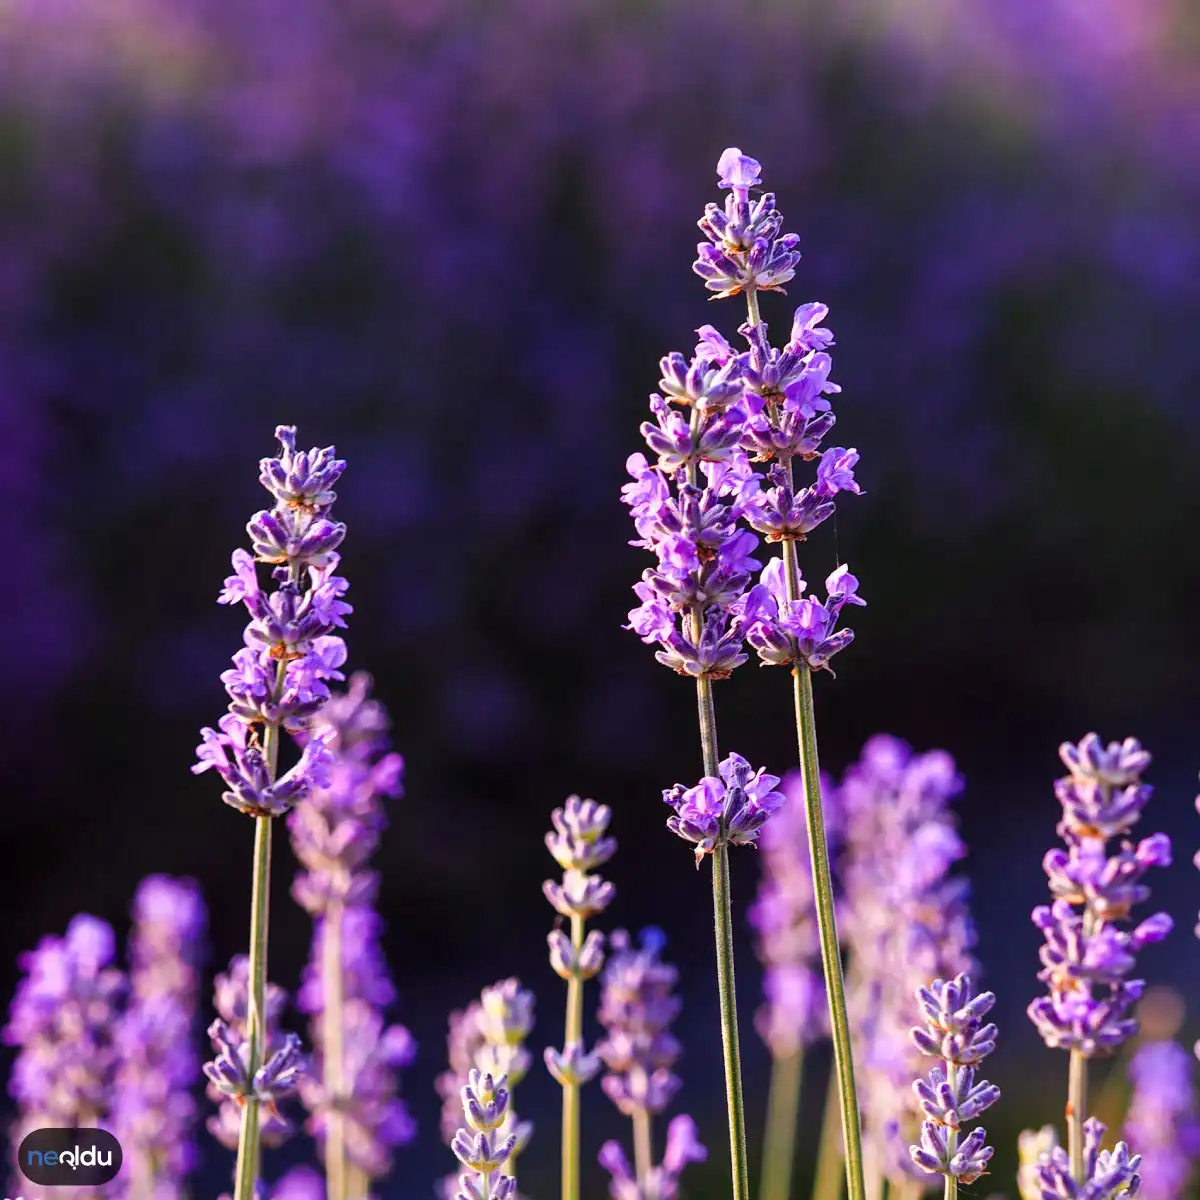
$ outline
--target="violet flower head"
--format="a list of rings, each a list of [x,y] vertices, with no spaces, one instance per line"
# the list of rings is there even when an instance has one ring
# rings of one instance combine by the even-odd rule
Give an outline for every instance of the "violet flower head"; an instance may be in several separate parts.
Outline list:
[[[1197,1159],[1200,1155],[1200,1119],[1198,1115],[1196,1091],[1192,1076],[1194,1063],[1191,1055],[1177,1041],[1147,1041],[1136,1050],[1127,1069],[1132,1091],[1123,1133],[1130,1150],[1142,1156],[1140,1196],[1145,1200],[1173,1200],[1189,1192]]]
[[[1057,829],[1067,848],[1050,850],[1043,861],[1053,899],[1052,905],[1035,907],[1031,918],[1044,934],[1039,977],[1047,986],[1049,995],[1033,1000],[1027,1012],[1048,1047],[1076,1050],[1088,1058],[1114,1053],[1138,1028],[1130,1010],[1145,990],[1143,980],[1129,978],[1136,964],[1136,954],[1144,945],[1162,940],[1173,926],[1169,915],[1159,912],[1129,929],[1123,927],[1133,907],[1148,898],[1149,890],[1141,881],[1149,867],[1170,865],[1171,851],[1168,837],[1160,833],[1133,843],[1127,836],[1153,792],[1140,778],[1151,758],[1134,738],[1105,746],[1091,733],[1076,746],[1065,742],[1059,754],[1070,773],[1055,784],[1064,815]],[[1121,838],[1114,852],[1107,844],[1112,838]]]
[[[522,1152],[533,1134],[532,1122],[519,1120],[512,1103],[512,1094],[530,1067],[531,1057],[525,1043],[534,1026],[534,995],[512,977],[482,990],[480,997],[464,1010],[451,1013],[449,1020],[448,1049],[449,1069],[438,1076],[434,1086],[443,1101],[442,1134],[446,1144],[454,1148],[461,1132],[461,1116],[454,1113],[454,1097],[459,1095],[458,1108],[462,1108],[464,1093],[475,1074],[502,1081],[506,1095],[503,1120],[494,1132],[493,1146],[504,1144],[509,1148],[502,1166]],[[456,1182],[452,1176],[442,1182],[443,1195],[454,1197]]]
[[[17,1107],[17,1121],[12,1133],[14,1146],[32,1129],[43,1127],[84,1127],[107,1125],[117,1062],[116,1029],[117,1011],[127,986],[125,976],[115,965],[115,937],[109,924],[82,913],[71,920],[64,937],[43,937],[35,950],[22,954],[17,963],[24,974],[17,987],[2,1036],[5,1044],[18,1049],[9,1082],[9,1093]]]
[[[199,1159],[192,1135],[198,1109],[190,1091],[201,1073],[195,1040],[200,965],[208,916],[198,888],[192,881],[152,875],[139,884],[133,907],[134,924],[130,942],[130,992],[128,1004],[116,1026],[116,1047],[119,1056],[110,1124],[123,1148],[125,1165],[114,1183],[114,1194],[149,1200],[176,1200],[185,1195],[185,1179]]]
[[[607,1033],[595,1048],[608,1070],[601,1084],[606,1094],[623,1114],[630,1116],[639,1111],[662,1113],[681,1085],[673,1070],[682,1050],[669,1029],[681,1009],[681,1000],[674,994],[679,972],[660,958],[667,939],[660,929],[649,927],[642,931],[636,948],[625,930],[615,930],[609,937],[610,955],[602,977],[601,1001],[596,1016]]]
[[[461,1106],[467,1127],[456,1130],[451,1147],[465,1170],[457,1180],[460,1200],[508,1200],[516,1194],[516,1179],[502,1172],[516,1150],[516,1136],[504,1131],[511,1123],[509,1109],[510,1096],[505,1077],[495,1078],[472,1068],[461,1093]]]
[[[231,703],[216,729],[204,728],[193,773],[214,769],[226,785],[225,802],[253,816],[280,816],[326,779],[326,751],[320,737],[308,736],[298,762],[280,776],[264,730],[279,727],[295,735],[306,729],[329,697],[328,681],[344,679],[340,669],[346,658],[345,644],[335,633],[352,607],[342,599],[349,584],[335,573],[345,526],[329,519],[335,494],[331,488],[346,467],[331,448],[296,451],[294,427],[281,426],[275,431],[281,447],[278,457],[262,459],[260,480],[275,500],[274,508],[257,513],[247,526],[254,553],[239,548],[232,556],[233,574],[227,578],[218,603],[244,603],[249,616],[242,649],[234,656],[234,666],[221,676]],[[256,563],[273,564],[271,593],[261,590]]]
[[[1093,1117],[1084,1122],[1084,1183],[1079,1185],[1071,1175],[1069,1154],[1060,1146],[1054,1147],[1040,1162],[1038,1169],[1042,1200],[1118,1200],[1138,1195],[1142,1179],[1138,1173],[1142,1160],[1141,1155],[1131,1153],[1125,1142],[1118,1142],[1112,1151],[1100,1149],[1107,1127]]]
[[[754,844],[771,815],[784,805],[786,797],[774,788],[780,778],[766,773],[764,767],[755,772],[746,760],[736,753],[732,753],[718,765],[719,777],[704,776],[695,787],[686,788],[679,783],[663,791],[663,801],[675,811],[667,821],[667,827],[678,836],[695,845],[695,858],[698,869],[705,855],[713,853],[719,845],[741,845]]]
[[[828,1011],[822,974],[811,859],[808,845],[801,771],[792,770],[783,777],[779,790],[788,800],[763,829],[759,842],[762,878],[756,900],[749,910],[749,922],[756,931],[758,956],[764,967],[764,989],[767,1001],[756,1014],[755,1027],[775,1058],[786,1058],[829,1033]],[[837,829],[836,814],[830,811],[831,784],[823,779],[823,804],[832,853]]]
[[[261,1066],[250,1079],[248,1065],[249,960],[244,954],[232,958],[228,972],[217,976],[214,982],[214,1005],[219,1015],[207,1029],[216,1057],[203,1064],[209,1099],[219,1105],[217,1113],[206,1124],[211,1135],[230,1150],[238,1147],[242,1108],[247,1095],[260,1099],[259,1114],[260,1137],[264,1146],[277,1147],[292,1133],[292,1123],[279,1111],[278,1102],[295,1094],[308,1067],[297,1035],[280,1030],[279,1020],[287,1003],[287,993],[275,984],[267,985],[264,1020],[267,1035]]]
[[[610,954],[603,976],[601,1000],[597,1015],[607,1034],[596,1049],[608,1069],[601,1086],[622,1114],[649,1121],[667,1107],[681,1085],[673,1069],[682,1049],[669,1030],[682,1005],[674,990],[679,976],[675,968],[660,959],[666,940],[661,930],[651,927],[642,931],[636,948],[625,930],[615,930],[609,938]],[[617,1141],[605,1142],[598,1159],[609,1175],[611,1200],[673,1200],[678,1194],[678,1178],[689,1162],[704,1162],[708,1153],[697,1137],[695,1124],[689,1116],[679,1114],[670,1121],[663,1156],[659,1163],[639,1163],[641,1179]]]
[[[833,806],[840,820],[842,847],[836,864],[845,897],[838,926],[850,955],[847,990],[864,1132],[864,1150],[876,1170],[898,1186],[914,1178],[929,1181],[915,1166],[908,1150],[923,1117],[911,1081],[924,1067],[909,1032],[923,1014],[914,996],[928,981],[976,971],[971,950],[977,938],[967,903],[969,884],[950,872],[965,852],[950,805],[964,787],[951,756],[939,749],[916,755],[904,741],[879,734],[865,743],[860,760],[845,771]]]
[[[931,1068],[927,1078],[916,1081],[913,1087],[923,1118],[919,1145],[909,1147],[913,1163],[930,1174],[940,1174],[970,1184],[984,1174],[994,1149],[986,1145],[986,1131],[979,1126],[959,1142],[965,1124],[975,1120],[1001,1096],[998,1087],[976,1076],[978,1066],[995,1045],[996,1026],[982,1022],[995,1003],[995,996],[989,992],[974,994],[970,978],[963,973],[950,982],[940,979],[916,991],[926,1027],[911,1030],[912,1041],[921,1053],[940,1060],[941,1065]]]

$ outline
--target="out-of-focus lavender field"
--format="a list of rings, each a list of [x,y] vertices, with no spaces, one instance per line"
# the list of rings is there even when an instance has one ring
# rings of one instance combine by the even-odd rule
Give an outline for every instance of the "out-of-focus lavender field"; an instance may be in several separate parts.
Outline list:
[[[16,954],[84,909],[122,925],[136,879],[154,870],[196,876],[210,906],[214,964],[245,948],[250,828],[188,771],[197,731],[225,706],[218,679],[239,636],[237,620],[212,603],[259,496],[254,469],[281,421],[349,460],[337,502],[354,605],[350,665],[373,673],[407,771],[380,857],[388,955],[421,1056],[404,1080],[422,1139],[400,1155],[404,1197],[450,1168],[435,1133],[446,1011],[514,973],[542,999],[537,1049],[560,1036],[560,985],[545,962],[546,814],[574,791],[614,807],[613,925],[661,924],[681,967],[687,1101],[712,1144],[720,1145],[721,1094],[706,887],[664,825],[660,789],[697,775],[694,696],[622,627],[642,561],[617,497],[659,357],[716,317],[690,267],[718,152],[736,144],[763,161],[805,253],[787,299],[826,301],[838,335],[839,439],[859,449],[864,495],[806,550],[814,579],[849,559],[868,601],[835,685],[817,681],[823,764],[838,773],[878,729],[954,753],[968,786],[960,807],[987,985],[999,994],[997,1169],[1009,1170],[1013,1133],[1061,1112],[1062,1057],[1042,1052],[1022,1010],[1034,995],[1041,854],[1054,841],[1056,746],[1095,727],[1107,739],[1136,734],[1156,756],[1157,824],[1177,839],[1177,865],[1154,886],[1179,923],[1167,949],[1146,953],[1147,978],[1195,987],[1200,950],[1191,938],[1200,666],[1200,471],[1200,21],[1186,0],[852,0],[832,6],[782,0],[349,0],[0,0],[0,488],[5,499],[3,838],[10,848],[0,978],[11,994]],[[795,763],[785,681],[747,669],[719,689],[723,727],[742,753],[780,775]],[[734,863],[751,1129],[761,1111],[766,1058],[749,1025],[759,985],[744,918],[757,874],[749,852]],[[292,867],[280,849],[270,975],[292,986],[307,955],[308,919],[286,897]],[[557,1086],[535,1070],[521,1107],[544,1131],[528,1153],[530,1190],[553,1178]],[[767,296],[763,315],[782,329],[789,302]]]

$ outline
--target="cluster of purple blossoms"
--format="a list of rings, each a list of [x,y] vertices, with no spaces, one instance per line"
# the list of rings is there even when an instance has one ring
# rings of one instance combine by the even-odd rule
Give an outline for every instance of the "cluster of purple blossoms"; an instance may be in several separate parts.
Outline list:
[[[776,817],[763,828],[760,840],[762,879],[756,899],[749,912],[749,921],[756,932],[758,956],[764,967],[765,1003],[756,1014],[756,1028],[775,1059],[788,1058],[829,1033],[829,1020],[820,960],[820,943],[816,921],[814,888],[803,803],[803,777],[797,769],[782,777],[780,790],[787,800]],[[829,781],[822,780],[823,804],[831,844],[836,836],[837,810],[828,803],[833,791]]]
[[[1193,1061],[1187,1050],[1174,1040],[1155,1040],[1139,1045],[1126,1069],[1133,1089],[1123,1131],[1130,1149],[1142,1156],[1140,1196],[1145,1200],[1174,1200],[1189,1192],[1196,1162],[1200,1155],[1200,1116],[1197,1112],[1196,1091],[1192,1076]]]
[[[112,927],[95,917],[80,914],[71,920],[64,937],[43,937],[36,949],[20,956],[19,966],[24,975],[17,988],[3,1032],[4,1044],[18,1048],[9,1083],[9,1092],[17,1106],[17,1119],[11,1133],[14,1147],[34,1128],[108,1127],[118,1050],[114,1037],[119,1007],[128,986],[123,972],[114,965],[116,945]],[[73,1189],[70,1194],[80,1200],[92,1200],[100,1191]]]
[[[682,1051],[670,1028],[682,1005],[674,991],[679,973],[660,958],[666,939],[661,931],[653,927],[643,930],[636,948],[625,930],[615,930],[609,938],[610,956],[603,975],[602,994],[597,1016],[606,1033],[595,1049],[607,1068],[601,1087],[619,1110],[634,1121],[635,1163],[632,1169],[620,1144],[611,1140],[603,1145],[598,1160],[611,1176],[611,1200],[673,1200],[678,1190],[678,1177],[688,1162],[704,1161],[708,1153],[698,1140],[692,1118],[679,1114],[669,1124],[665,1154],[657,1165],[651,1161],[651,1119],[665,1110],[682,1085],[673,1069]]]
[[[660,390],[649,398],[654,421],[641,426],[655,463],[636,453],[626,463],[633,481],[622,489],[639,537],[630,544],[655,552],[657,562],[633,589],[641,602],[629,615],[629,625],[646,643],[658,645],[657,659],[683,675],[722,679],[747,660],[742,644],[748,640],[764,665],[803,664],[818,670],[852,640],[852,631],[835,629],[844,605],[865,603],[857,596],[857,580],[843,567],[830,576],[826,601],[803,597],[805,582],[797,576],[795,595],[788,596],[780,562],[769,564],[752,588],[750,575],[762,565],[752,557],[761,535],[769,541],[800,541],[832,515],[839,491],[860,492],[852,472],[858,453],[841,447],[818,451],[835,421],[826,396],[841,390],[829,380],[831,333],[820,325],[828,311],[822,304],[807,304],[796,310],[791,337],[783,351],[772,349],[756,306],[757,292],[778,290],[794,276],[798,235],[781,233],[782,219],[771,192],[752,202],[749,193],[760,184],[760,164],[731,147],[717,163],[720,186],[731,190],[723,209],[710,202],[699,224],[708,241],[700,244],[694,269],[718,298],[744,293],[751,299],[751,319],[739,329],[750,348],[739,354],[713,326],[703,326],[691,360],[676,351],[660,360]],[[797,490],[792,480],[792,461],[820,457],[814,484]],[[754,465],[777,460],[763,479]]]
[[[546,847],[563,871],[561,884],[548,879],[543,885],[544,894],[557,913],[571,921],[571,937],[556,927],[547,938],[552,969],[576,989],[599,973],[604,963],[604,935],[595,929],[584,934],[584,922],[607,909],[615,894],[615,886],[594,872],[616,853],[616,839],[605,835],[612,815],[608,806],[573,795],[552,812],[552,830],[545,835]],[[580,1029],[578,1041],[569,1036],[561,1052],[548,1046],[543,1055],[550,1074],[563,1086],[579,1086],[592,1080],[601,1067],[597,1055],[586,1053]],[[576,1002],[581,1012],[582,996]],[[572,1018],[568,1012],[568,1029]]]
[[[975,1120],[1001,1096],[998,1087],[975,1076],[979,1064],[995,1048],[996,1026],[981,1022],[994,1005],[996,996],[989,992],[973,995],[970,977],[963,974],[950,981],[936,979],[927,987],[918,989],[916,994],[926,1024],[911,1031],[912,1042],[922,1054],[941,1060],[941,1066],[932,1067],[927,1078],[916,1081],[912,1087],[923,1117],[919,1144],[909,1147],[914,1164],[930,1174],[941,1174],[969,1185],[983,1175],[994,1150],[986,1144],[986,1130],[978,1126],[960,1143],[958,1139],[965,1123]]]
[[[221,676],[230,700],[228,713],[218,722],[218,729],[204,728],[193,772],[215,769],[226,785],[225,802],[254,816],[280,816],[326,780],[326,752],[321,738],[307,737],[299,761],[281,776],[276,769],[277,746],[258,730],[302,732],[329,698],[328,680],[341,680],[347,648],[333,630],[345,626],[347,581],[335,574],[346,526],[329,518],[336,496],[333,487],[346,467],[330,447],[297,452],[294,427],[280,425],[275,432],[282,448],[278,457],[261,460],[260,482],[275,500],[274,508],[256,513],[247,526],[254,553],[239,549],[232,556],[234,574],[227,578],[218,603],[244,603],[250,616],[242,648],[234,657],[234,666]],[[261,591],[256,563],[273,564],[274,592]]]
[[[954,863],[966,854],[949,805],[963,787],[952,758],[940,749],[916,755],[905,742],[887,735],[876,735],[865,744],[859,761],[847,769],[835,796],[843,843],[837,866],[845,898],[838,924],[848,953],[847,1000],[851,1020],[868,1172],[898,1184],[925,1174],[915,1171],[908,1149],[921,1115],[910,1084],[922,1067],[909,1033],[923,1015],[914,995],[932,979],[974,973],[976,965],[970,951],[977,937],[967,904],[968,880],[949,875]]]
[[[300,1098],[312,1116],[306,1128],[325,1146],[330,1114],[341,1120],[345,1160],[370,1180],[390,1171],[392,1150],[413,1140],[416,1125],[398,1094],[398,1071],[412,1063],[417,1048],[407,1028],[386,1024],[383,1014],[397,997],[381,952],[382,920],[373,907],[379,877],[366,868],[387,823],[382,800],[401,795],[402,758],[388,749],[388,716],[380,703],[370,698],[371,678],[362,672],[352,675],[346,693],[332,696],[302,736],[321,740],[327,753],[327,780],[288,816],[292,846],[304,869],[294,880],[292,895],[315,919],[312,958],[298,996],[298,1008],[310,1015],[315,1068],[300,1083]],[[338,1022],[334,1034],[337,1063],[331,1061],[327,1021]]]
[[[207,1121],[207,1128],[215,1139],[230,1150],[238,1148],[242,1108],[249,1095],[259,1099],[259,1125],[262,1144],[277,1148],[292,1132],[291,1122],[279,1111],[278,1102],[295,1094],[307,1067],[298,1035],[281,1031],[278,1021],[288,1001],[285,990],[269,983],[266,990],[264,1022],[266,1032],[262,1066],[249,1078],[248,1018],[250,997],[249,958],[240,954],[231,961],[228,973],[217,975],[214,981],[214,1005],[218,1015],[207,1031],[217,1056],[203,1065],[209,1099],[218,1104],[218,1112]]]
[[[443,1103],[441,1127],[443,1139],[452,1149],[460,1129],[463,1088],[469,1086],[474,1071],[503,1083],[506,1095],[503,1120],[493,1135],[509,1147],[503,1164],[515,1179],[514,1161],[527,1145],[533,1133],[532,1123],[518,1118],[511,1101],[512,1092],[528,1071],[532,1059],[525,1043],[534,1026],[534,993],[521,987],[518,979],[510,977],[482,990],[479,998],[463,1010],[450,1013],[448,1039],[448,1070],[438,1076],[434,1086]],[[442,1195],[452,1200],[461,1181],[451,1176],[442,1181]]]
[[[134,924],[129,947],[129,1000],[116,1026],[115,1047],[118,1058],[110,1124],[123,1149],[126,1166],[114,1181],[112,1194],[143,1200],[178,1200],[185,1195],[185,1180],[199,1159],[192,1135],[197,1109],[190,1089],[200,1075],[200,1063],[194,1040],[201,959],[208,916],[198,887],[191,881],[151,875],[138,886],[133,905]]]
[[[1140,778],[1151,757],[1133,737],[1105,747],[1093,732],[1076,745],[1064,742],[1059,753],[1070,774],[1056,781],[1056,792],[1064,814],[1056,829],[1067,848],[1048,851],[1043,861],[1054,903],[1035,908],[1031,917],[1046,939],[1040,953],[1043,968],[1037,977],[1047,985],[1049,995],[1033,1000],[1027,1013],[1048,1047],[1068,1049],[1087,1058],[1110,1054],[1135,1033],[1138,1024],[1129,1011],[1143,993],[1144,981],[1130,978],[1140,947],[1164,939],[1173,925],[1167,913],[1156,913],[1129,931],[1121,927],[1134,906],[1150,896],[1142,878],[1149,868],[1171,864],[1169,837],[1158,833],[1134,843],[1127,837],[1153,792]],[[1119,837],[1117,852],[1109,855],[1107,842]]]
[[[766,773],[764,768],[754,771],[746,760],[734,752],[718,765],[719,777],[705,776],[691,789],[679,784],[663,791],[663,801],[675,811],[667,822],[668,828],[678,836],[694,844],[696,864],[698,868],[705,855],[713,853],[721,844],[740,845],[755,843],[769,817],[786,802],[784,794],[775,790],[780,778]]]
[[[516,1135],[505,1131],[513,1124],[509,1108],[510,1097],[505,1076],[495,1080],[492,1075],[472,1069],[461,1091],[461,1105],[467,1128],[458,1128],[450,1145],[466,1171],[457,1178],[456,1200],[510,1200],[516,1193],[516,1178],[503,1172],[516,1150]]]
[[[1083,1184],[1077,1183],[1071,1173],[1069,1154],[1060,1146],[1054,1146],[1041,1156],[1037,1169],[1040,1200],[1120,1200],[1140,1194],[1141,1177],[1138,1173],[1142,1160],[1140,1155],[1131,1153],[1125,1142],[1118,1142],[1112,1151],[1102,1150],[1101,1146],[1106,1132],[1106,1125],[1092,1117],[1083,1123]]]

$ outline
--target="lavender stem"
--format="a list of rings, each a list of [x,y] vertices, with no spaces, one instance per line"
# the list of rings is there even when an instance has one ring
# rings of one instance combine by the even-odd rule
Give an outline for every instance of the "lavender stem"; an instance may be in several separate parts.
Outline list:
[[[749,1180],[737,1015],[731,899],[729,883],[728,843],[722,841],[713,854],[713,893],[715,942],[729,1130],[733,1200],[749,1200]],[[719,778],[719,757],[715,710],[711,679],[701,674],[697,679],[697,701],[704,774],[708,777]],[[691,612],[693,639],[698,647],[701,643],[703,620],[699,605],[694,605]],[[692,444],[697,444],[701,420],[700,407],[693,405],[691,413]],[[698,475],[696,461],[690,461],[687,467],[687,480],[695,487]]]
[[[580,1200],[581,1153],[580,1083],[567,1081],[563,1083],[561,1191],[563,1200]],[[583,981],[577,969],[567,981],[567,991],[564,1048],[576,1046],[583,1048]],[[584,942],[584,918],[574,913],[571,917],[571,945],[577,957]]]
[[[272,828],[273,817],[268,816],[255,817],[255,842],[252,892],[249,966],[250,986],[247,1022],[248,1059],[247,1076],[252,1080],[262,1064],[266,1041],[265,1012]],[[247,1096],[243,1107],[236,1170],[236,1200],[253,1200],[259,1172],[259,1100],[252,1094]],[[268,726],[264,738],[264,749],[273,779],[275,775],[278,741],[278,726]]]
[[[773,1057],[768,1102],[762,1169],[761,1200],[790,1200],[798,1115],[803,1073],[804,1051],[802,1047],[783,1058]]]
[[[633,1129],[635,1173],[639,1187],[646,1187],[653,1167],[653,1155],[651,1117],[649,1110],[642,1108],[634,1112],[632,1116]]]
[[[839,942],[834,909],[832,881],[824,823],[811,674],[807,665],[793,667],[795,708],[800,766],[805,786],[805,809],[826,991],[829,1001],[835,1067],[838,1083],[848,1196],[852,1200],[866,1200],[859,1114]],[[785,575],[790,599],[798,595],[794,541],[784,541]]]
[[[839,1093],[835,1074],[831,1071],[827,1084],[812,1200],[841,1200],[843,1182],[845,1175],[842,1164]]]
[[[345,1138],[345,1121],[341,1106],[345,1089],[343,1033],[344,1017],[342,931],[343,903],[335,899],[330,902],[324,918],[322,969],[323,1002],[322,1035],[324,1088],[331,1101],[326,1117],[324,1159],[328,1200],[348,1200],[349,1192]]]
[[[1069,1087],[1066,1117],[1071,1176],[1081,1185],[1086,1183],[1084,1161],[1083,1125],[1086,1116],[1087,1100],[1087,1059],[1080,1050],[1074,1049],[1070,1052],[1069,1069]]]

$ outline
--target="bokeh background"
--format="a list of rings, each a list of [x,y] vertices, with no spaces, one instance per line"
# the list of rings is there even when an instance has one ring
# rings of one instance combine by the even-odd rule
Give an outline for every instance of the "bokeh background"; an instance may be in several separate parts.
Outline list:
[[[561,1038],[561,986],[544,960],[547,811],[574,790],[615,807],[615,925],[661,924],[683,973],[686,1102],[713,1146],[712,1193],[725,1157],[707,880],[664,827],[660,788],[699,775],[693,691],[621,627],[643,560],[617,496],[660,356],[709,320],[734,334],[738,303],[710,304],[689,268],[718,153],[732,144],[759,158],[805,254],[788,299],[767,297],[766,319],[785,330],[793,301],[831,305],[842,444],[858,446],[865,489],[802,553],[810,577],[848,559],[871,606],[853,614],[859,640],[817,684],[823,765],[838,773],[878,729],[954,753],[969,783],[961,808],[988,982],[1002,997],[996,1190],[1009,1190],[1015,1129],[1060,1116],[1066,1056],[1042,1050],[1021,1012],[1038,988],[1030,907],[1044,897],[1039,857],[1053,840],[1057,743],[1095,728],[1108,739],[1136,733],[1156,752],[1154,825],[1178,837],[1177,865],[1156,886],[1180,924],[1167,949],[1145,955],[1147,977],[1184,987],[1199,1032],[1194,809],[1200,657],[1200,403],[1200,19],[1186,0],[578,0],[0,0],[0,489],[4,502],[4,920],[0,924],[0,992],[12,994],[15,955],[83,909],[122,925],[136,879],[153,870],[195,875],[212,909],[212,962],[245,948],[251,826],[188,770],[198,730],[223,710],[218,676],[240,639],[240,618],[213,601],[260,493],[255,469],[280,421],[350,460],[339,500],[353,603],[351,664],[374,673],[408,771],[382,857],[389,957],[422,1052],[405,1085],[423,1129],[386,1194],[423,1197],[450,1161],[438,1143],[432,1078],[442,1065],[446,1011],[509,973],[539,992],[538,1049]],[[723,744],[780,773],[794,762],[787,675],[747,666],[717,692]],[[293,986],[307,952],[308,919],[286,896],[291,867],[286,846],[276,863],[272,977]],[[536,1071],[522,1105],[542,1128],[522,1167],[532,1194],[554,1190],[557,1087]],[[752,1128],[761,1117],[767,1059],[749,1024],[760,984],[746,936],[739,962]],[[735,855],[735,900],[743,914],[757,881],[753,854]],[[198,1196],[217,1194],[230,1159],[211,1147]],[[597,1090],[590,1150],[621,1124]]]

